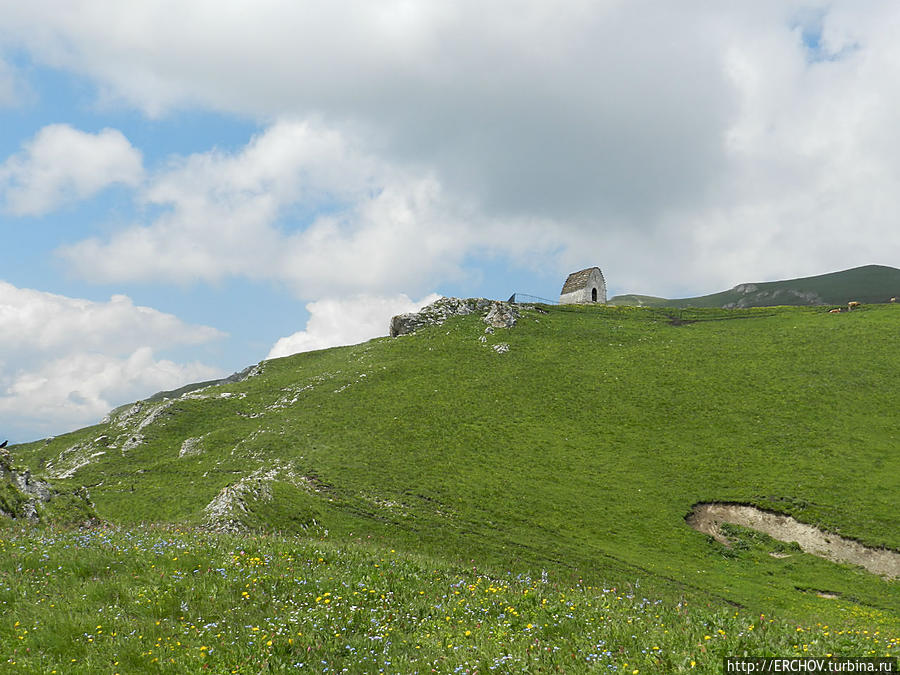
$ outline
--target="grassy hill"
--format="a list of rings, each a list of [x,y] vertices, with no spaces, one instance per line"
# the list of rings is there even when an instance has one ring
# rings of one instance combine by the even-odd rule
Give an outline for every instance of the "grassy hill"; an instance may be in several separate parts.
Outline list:
[[[776,559],[758,548],[727,549],[684,524],[695,502],[733,501],[772,509],[872,545],[900,549],[896,502],[900,481],[897,424],[900,407],[900,305],[884,305],[833,316],[819,309],[683,310],[675,321],[662,310],[608,307],[555,307],[526,311],[516,326],[487,335],[480,316],[457,317],[412,335],[263,362],[260,374],[243,381],[185,393],[182,397],[121,408],[104,424],[12,449],[17,458],[62,485],[88,485],[99,516],[119,524],[157,522],[290,531],[342,540],[371,536],[401,548],[456,561],[520,570],[554,569],[591,579],[640,580],[664,593],[687,593],[798,617],[828,616],[844,605],[817,596],[819,590],[897,618],[898,584],[803,553]],[[507,343],[507,354],[491,348]]]
[[[652,307],[678,307],[743,308],[788,305],[843,305],[853,300],[864,303],[885,303],[892,297],[900,297],[900,269],[876,265],[869,265],[843,271],[810,277],[779,281],[741,284],[729,290],[704,296],[680,299],[668,299],[651,296],[629,294],[616,296],[610,299],[610,304]]]

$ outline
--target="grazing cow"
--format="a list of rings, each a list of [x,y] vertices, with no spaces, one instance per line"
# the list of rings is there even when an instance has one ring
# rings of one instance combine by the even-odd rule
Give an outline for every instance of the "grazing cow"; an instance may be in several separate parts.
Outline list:
[[[838,308],[834,308],[836,309],[829,310],[829,313],[834,314],[841,313],[842,311],[842,309]]]
[[[848,309],[852,311],[852,310],[860,307],[861,305],[862,304],[857,301],[852,301],[848,302]]]

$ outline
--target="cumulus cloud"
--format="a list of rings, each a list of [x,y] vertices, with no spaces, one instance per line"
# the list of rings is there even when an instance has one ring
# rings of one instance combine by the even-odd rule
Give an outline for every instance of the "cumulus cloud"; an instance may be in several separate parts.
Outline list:
[[[0,1],[4,17],[0,38],[28,52],[34,60],[92,78],[104,98],[127,102],[154,116],[187,106],[252,116],[271,126],[239,154],[207,153],[185,158],[155,177],[144,199],[167,210],[163,216],[100,240],[86,241],[65,253],[83,276],[96,279],[149,278],[158,271],[187,282],[238,274],[290,283],[301,297],[323,297],[352,285],[353,277],[377,293],[419,292],[461,276],[465,260],[486,250],[528,260],[560,271],[600,263],[615,288],[655,293],[699,292],[742,281],[816,273],[873,261],[896,265],[900,243],[892,234],[900,207],[900,132],[893,113],[900,105],[900,6],[891,2],[761,0],[753,3],[661,2],[539,2],[366,2],[358,0],[243,5],[190,3],[144,5],[86,0],[69,3]]]
[[[143,6],[88,0],[65,5],[39,0],[27,3],[5,2],[6,40],[24,47],[43,63],[89,75],[100,83],[105,96],[117,96],[153,116],[189,104],[265,118],[319,115],[340,128],[359,128],[384,157],[433,169],[447,189],[474,196],[491,213],[576,218],[654,210],[661,202],[689,200],[703,194],[723,159],[718,137],[727,125],[733,102],[717,56],[729,26],[722,27],[716,12],[700,4],[673,6],[648,0],[567,3],[566,8],[540,1],[485,3],[468,0],[453,3],[349,0],[297,3],[275,2],[214,5],[207,3],[156,3]]]
[[[43,128],[29,141],[25,143],[21,152],[8,158],[0,167],[0,191],[7,211],[17,215],[39,215],[53,210],[67,203],[87,198],[116,183],[135,186],[143,177],[142,156],[117,129],[105,129],[95,134],[83,132],[65,124],[53,124]]]
[[[373,338],[387,335],[391,317],[398,314],[417,311],[440,297],[433,293],[415,302],[405,295],[382,297],[362,294],[351,297],[318,300],[305,305],[310,317],[304,330],[279,339],[269,352],[267,359],[282,357],[301,352],[359,343]]]
[[[187,324],[175,317],[147,307],[135,306],[127,296],[113,296],[109,302],[96,302],[20,288],[0,281],[0,375],[0,428],[7,438],[18,433],[56,433],[97,421],[114,406],[161,390],[174,388],[190,381],[209,379],[220,374],[218,370],[198,362],[180,363],[156,357],[155,351],[179,346],[204,344],[224,336],[214,328]]]
[[[141,194],[144,202],[163,209],[154,221],[115,232],[108,240],[92,238],[64,248],[59,252],[81,276],[96,281],[155,280],[161,277],[182,282],[198,280],[213,282],[233,275],[288,283],[299,297],[325,297],[338,293],[422,291],[441,280],[460,276],[464,257],[475,248],[512,250],[528,241],[526,249],[547,243],[535,223],[521,221],[518,236],[509,241],[507,224],[492,223],[447,195],[433,175],[416,173],[378,159],[362,150],[356,139],[312,121],[282,121],[271,126],[234,154],[213,151],[176,159],[152,177]]]

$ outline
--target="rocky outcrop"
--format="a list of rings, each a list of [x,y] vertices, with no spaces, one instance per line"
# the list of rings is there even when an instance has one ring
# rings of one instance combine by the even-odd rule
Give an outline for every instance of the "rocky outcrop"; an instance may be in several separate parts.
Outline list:
[[[330,493],[333,488],[321,481],[315,473],[304,475],[297,472],[289,465],[276,464],[269,466],[262,466],[235,482],[221,489],[218,493],[204,509],[204,528],[220,532],[239,533],[251,530],[249,523],[253,520],[251,513],[260,502],[271,502],[273,498],[272,487],[276,480],[299,488],[311,494],[316,493]],[[314,518],[306,524],[300,526],[304,529],[317,524]]]
[[[278,476],[280,469],[276,467],[269,469],[260,468],[236,483],[222,488],[216,496],[205,508],[205,526],[216,531],[236,533],[246,531],[247,527],[242,517],[248,513],[248,501],[272,501],[271,484]]]
[[[206,434],[199,437],[190,437],[184,440],[179,451],[179,457],[182,457],[199,454],[203,449],[201,443]]]
[[[395,337],[411,334],[428,325],[442,325],[447,319],[457,316],[465,316],[478,313],[484,315],[483,320],[492,328],[513,327],[520,316],[519,307],[511,303],[480,298],[461,299],[457,298],[440,298],[418,312],[398,315],[391,319],[390,336]]]
[[[51,496],[51,489],[49,483],[34,478],[28,469],[16,469],[7,450],[0,450],[0,481],[5,494],[0,499],[0,515],[15,518],[23,518],[33,521],[40,520],[38,516],[40,505],[49,501]]]
[[[725,309],[738,309],[762,306],[787,305],[819,305],[824,304],[824,300],[815,292],[792,289],[759,290],[758,286],[754,284],[741,284],[731,289],[736,292],[742,293],[744,296],[733,302],[726,303],[721,306]]]
[[[84,520],[94,519],[93,509],[86,492],[83,488],[74,492],[62,493],[55,489],[46,481],[33,477],[29,469],[14,466],[9,451],[0,448],[0,516],[16,519],[20,518],[34,522],[40,521],[50,506],[51,501],[62,497],[74,506],[73,511],[87,516]]]
[[[257,376],[263,372],[263,363],[249,366],[224,378],[188,384],[174,390],[162,391],[156,393],[146,399],[145,403],[152,403],[162,401],[182,398],[189,394],[199,392],[212,387],[230,384],[239,383],[251,378]]]
[[[495,302],[490,309],[484,318],[484,322],[493,328],[508,328],[515,325],[519,315],[515,305],[503,302]]]

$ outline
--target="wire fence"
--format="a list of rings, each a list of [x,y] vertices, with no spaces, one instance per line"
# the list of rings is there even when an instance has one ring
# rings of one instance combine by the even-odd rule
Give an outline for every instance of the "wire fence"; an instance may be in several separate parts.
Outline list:
[[[507,301],[511,303],[532,303],[556,305],[560,304],[557,300],[553,300],[527,294],[516,292],[514,292]]]

